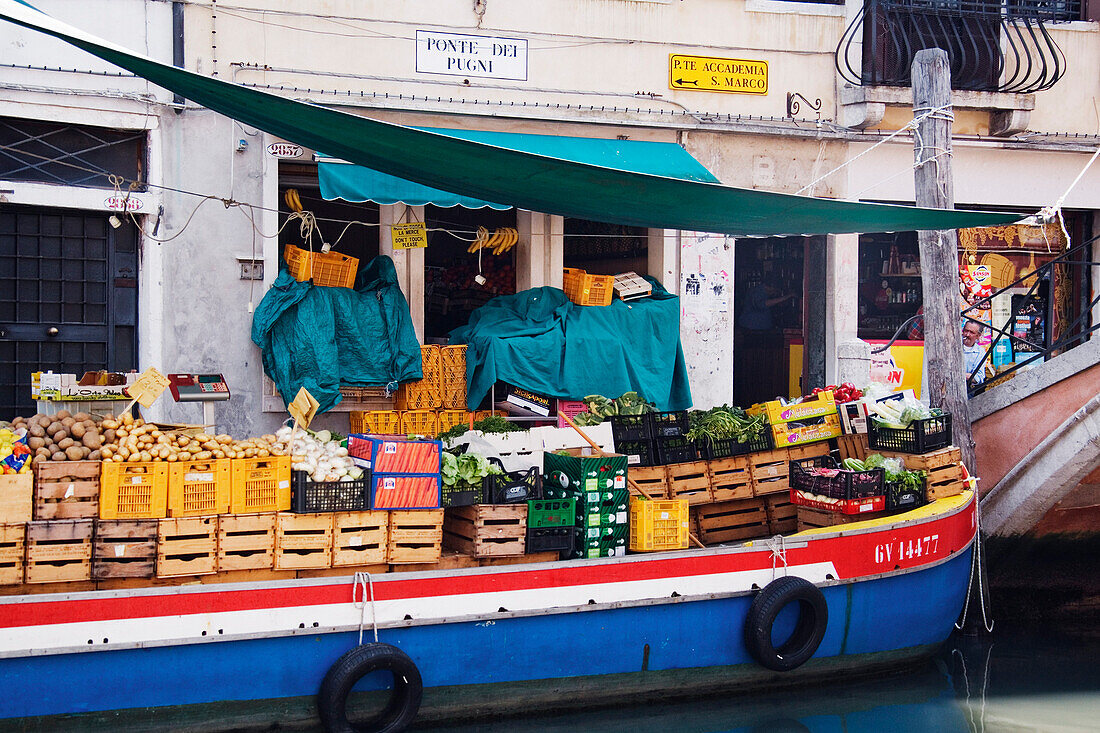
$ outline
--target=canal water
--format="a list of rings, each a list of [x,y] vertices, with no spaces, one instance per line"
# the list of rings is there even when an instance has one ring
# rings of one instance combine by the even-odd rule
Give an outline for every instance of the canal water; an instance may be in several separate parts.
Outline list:
[[[521,733],[529,731],[552,733],[719,733],[1013,733],[1079,733],[1100,731],[1100,624],[1071,631],[1046,630],[1037,624],[1014,626],[1002,621],[995,626],[992,634],[976,637],[956,634],[935,659],[920,668],[902,674],[763,695],[714,697],[669,703],[579,711],[566,714],[431,727],[415,727],[417,733]]]

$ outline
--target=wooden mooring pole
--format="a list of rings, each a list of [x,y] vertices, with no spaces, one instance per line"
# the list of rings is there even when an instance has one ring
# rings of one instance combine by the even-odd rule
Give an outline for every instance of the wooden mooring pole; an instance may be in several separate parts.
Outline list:
[[[972,473],[975,469],[973,440],[962,350],[958,261],[958,236],[955,230],[920,231],[918,237],[922,276],[924,319],[924,355],[930,406],[941,408],[952,415],[954,443],[961,448],[963,462]],[[917,207],[954,209],[952,166],[952,118],[950,68],[947,53],[940,49],[925,49],[916,53],[912,66],[913,111],[915,117],[926,115],[918,124],[915,137],[915,195]]]

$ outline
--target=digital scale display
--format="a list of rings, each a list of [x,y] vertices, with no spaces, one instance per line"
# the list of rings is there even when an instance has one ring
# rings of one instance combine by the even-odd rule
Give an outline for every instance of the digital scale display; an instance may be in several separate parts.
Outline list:
[[[169,384],[174,399],[178,402],[208,402],[229,400],[231,395],[224,377],[220,374],[168,374]]]

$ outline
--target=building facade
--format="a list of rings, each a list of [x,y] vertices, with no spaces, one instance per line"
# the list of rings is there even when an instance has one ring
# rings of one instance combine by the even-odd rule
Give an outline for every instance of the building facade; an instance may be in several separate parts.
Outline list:
[[[268,432],[286,416],[250,339],[251,314],[276,274],[284,245],[303,245],[303,231],[288,219],[285,192],[293,187],[318,220],[317,236],[364,261],[380,253],[393,257],[421,341],[440,340],[491,294],[562,283],[562,267],[648,274],[681,296],[681,330],[696,406],[746,402],[833,381],[837,344],[856,337],[881,338],[892,313],[916,312],[920,279],[883,281],[877,261],[906,261],[910,240],[841,235],[740,240],[702,233],[623,227],[524,210],[451,206],[444,199],[393,201],[367,186],[344,198],[324,199],[324,151],[303,149],[181,99],[52,39],[10,26],[0,52],[0,116],[9,157],[0,172],[0,253],[11,288],[0,365],[10,410],[25,404],[30,370],[138,369],[224,373],[234,397],[215,408],[219,428],[238,435]],[[842,199],[913,203],[913,98],[905,78],[924,22],[953,56],[953,186],[957,206],[1028,211],[1061,203],[1074,243],[1098,233],[1093,213],[1100,208],[1100,165],[1095,165],[1066,193],[1100,142],[1100,25],[1087,1],[1040,10],[1005,4],[930,8],[919,2],[808,3],[779,0],[552,0],[530,4],[496,0],[340,1],[320,5],[295,0],[44,2],[37,7],[79,28],[190,71],[395,123],[449,130],[677,145],[727,185]],[[477,227],[518,229],[520,239],[510,256],[476,260],[464,250]],[[389,226],[413,219],[429,226],[429,248],[393,251]],[[771,292],[767,328],[753,328],[740,317],[761,288]],[[198,408],[162,399],[151,411],[158,419],[197,422]],[[1012,35],[1025,21],[1044,24],[1050,45]],[[964,53],[959,38],[987,39],[980,52]],[[339,412],[323,419],[334,428],[348,427]],[[491,288],[472,283],[479,267]],[[350,398],[338,410],[358,409]]]

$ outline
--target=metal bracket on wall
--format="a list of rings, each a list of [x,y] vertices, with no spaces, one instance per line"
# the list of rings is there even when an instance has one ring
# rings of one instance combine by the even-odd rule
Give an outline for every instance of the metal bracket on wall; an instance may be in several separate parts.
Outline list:
[[[240,266],[240,280],[263,280],[264,276],[264,261],[261,259],[257,259],[238,257],[237,260]]]
[[[793,118],[800,110],[800,104],[798,100],[800,100],[810,107],[814,111],[818,112],[818,116],[820,119],[820,112],[822,105],[822,99],[818,98],[812,103],[805,97],[799,93],[794,93],[788,92],[786,96],[786,117]]]

